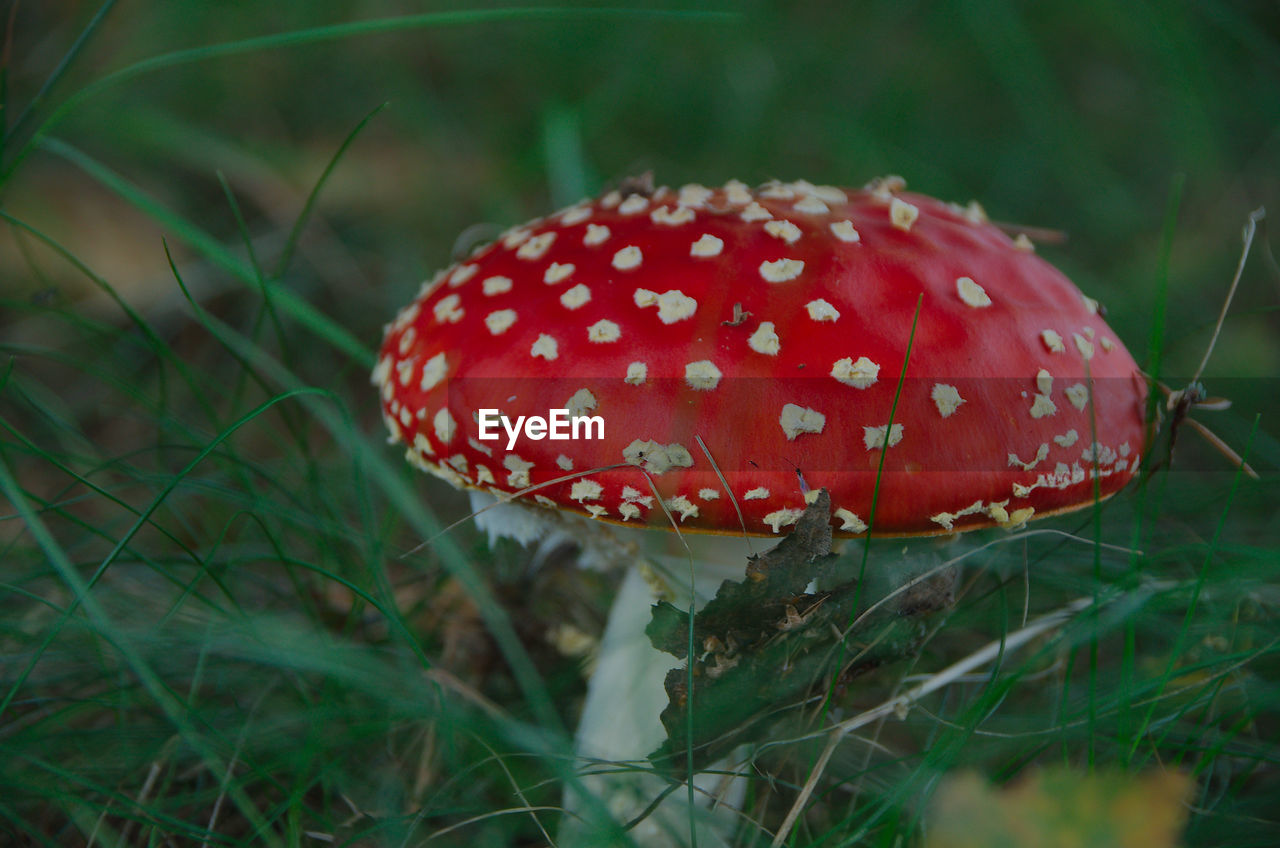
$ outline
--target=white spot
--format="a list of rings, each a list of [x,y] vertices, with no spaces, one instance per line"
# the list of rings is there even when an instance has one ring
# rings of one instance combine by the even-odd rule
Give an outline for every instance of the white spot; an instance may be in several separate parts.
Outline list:
[[[764,226],[765,232],[773,237],[778,238],[789,244],[793,243],[801,237],[801,230],[794,223],[784,220],[770,220]]]
[[[830,211],[829,207],[820,198],[813,196],[806,196],[792,206],[795,211],[807,214],[828,214]]]
[[[795,404],[789,403],[783,406],[779,419],[779,423],[788,440],[793,440],[802,433],[821,433],[825,425],[825,415],[815,410]]]
[[[589,341],[597,343],[605,343],[617,341],[621,334],[619,325],[607,319],[603,319],[588,327],[588,337]]]
[[[774,322],[763,321],[748,340],[749,347],[756,352],[767,355],[777,355],[780,349],[780,340],[775,330]]]
[[[797,181],[796,186],[803,192],[815,196],[829,204],[841,204],[849,202],[845,192],[837,187],[826,185],[813,185],[803,181]]]
[[[574,467],[574,463],[572,459],[566,455],[560,453],[555,460],[557,467],[565,471],[572,471]]]
[[[545,507],[555,509],[560,506],[552,499],[539,493],[535,493],[533,497],[534,497],[535,502]]]
[[[612,259],[612,265],[615,269],[625,271],[635,269],[641,265],[643,257],[639,247],[632,245],[623,248],[615,253]]]
[[[1031,417],[1037,419],[1055,414],[1057,410],[1057,406],[1047,395],[1041,394],[1036,394],[1033,401],[1030,412]]]
[[[607,508],[601,505],[595,504],[585,504],[584,507],[593,519],[597,518],[608,513]]]
[[[1034,252],[1035,249],[1034,244],[1028,236],[1024,233],[1019,233],[1013,240],[1012,246],[1016,250],[1027,252]]]
[[[634,518],[640,517],[640,510],[635,503],[625,502],[618,506],[618,512],[624,521]]]
[[[630,194],[618,207],[618,213],[624,215],[632,215],[643,211],[649,206],[649,199],[639,194]]]
[[[487,315],[484,322],[492,335],[498,335],[504,332],[514,324],[517,318],[516,310],[510,309],[497,310]]]
[[[788,259],[784,258],[779,260],[762,262],[759,268],[759,273],[764,280],[771,283],[778,283],[793,280],[803,271],[804,265],[803,260]]]
[[[687,184],[678,189],[678,202],[682,205],[692,207],[698,207],[704,205],[713,193],[709,188],[699,184]]]
[[[416,339],[416,329],[410,325],[403,333],[398,344],[398,351],[401,356],[406,355],[413,345]]]
[[[534,467],[534,463],[525,460],[516,454],[507,454],[503,459],[503,465],[509,471],[507,483],[510,487],[518,489],[528,487],[531,481],[529,471]]]
[[[760,500],[767,499],[770,495],[769,489],[765,487],[756,487],[743,494],[742,500],[746,501],[753,500]]]
[[[1039,462],[1043,461],[1047,458],[1049,451],[1049,444],[1043,443],[1038,446],[1036,456],[1030,461],[1024,462],[1014,453],[1008,453],[1008,465],[1011,467],[1019,467],[1025,470],[1030,470],[1036,466]]]
[[[1064,392],[1071,404],[1078,410],[1083,411],[1088,404],[1089,396],[1089,392],[1087,386],[1081,383],[1077,383],[1065,388]]]
[[[804,492],[803,497],[806,505],[811,505],[817,501],[820,491],[815,489],[811,489]]]
[[[881,200],[889,200],[894,193],[906,189],[906,182],[904,178],[898,175],[891,174],[875,178],[866,184],[865,189]]]
[[[597,400],[593,394],[586,388],[582,388],[577,391],[568,400],[565,405],[565,409],[569,412],[570,416],[581,416],[586,414],[597,407]]]
[[[979,202],[975,200],[971,200],[964,209],[963,215],[968,222],[974,224],[982,224],[988,222],[988,217],[985,210]]]
[[[1061,335],[1052,329],[1044,329],[1040,334],[1042,342],[1049,351],[1053,353],[1065,352],[1065,347]]]
[[[834,322],[838,320],[840,316],[839,311],[824,299],[817,299],[806,304],[806,308],[811,319],[818,322]]]
[[[517,227],[507,231],[501,237],[501,242],[504,247],[508,249],[513,249],[524,243],[531,235],[531,231],[524,227]]]
[[[629,364],[624,382],[630,385],[640,385],[645,382],[647,375],[647,364],[643,362],[637,361]]]
[[[1102,335],[1099,339],[1100,345],[1105,352],[1109,352],[1113,350],[1116,344],[1108,337]]]
[[[713,235],[708,234],[704,234],[691,244],[690,256],[703,258],[718,256],[722,252],[724,244],[723,240]]]
[[[863,427],[864,433],[864,445],[867,451],[884,448],[885,444],[886,431],[889,430],[888,443],[890,447],[897,445],[903,437],[903,424],[894,423],[891,430],[885,425],[873,427]]]
[[[400,423],[407,429],[412,423],[413,417],[409,407],[402,407],[399,412]]]
[[[588,500],[598,500],[603,493],[603,486],[599,483],[595,481],[587,479],[581,479],[576,481],[572,484],[570,496],[571,499],[582,503]]]
[[[509,277],[501,276],[492,276],[482,281],[482,290],[484,295],[489,296],[493,296],[510,291],[513,286],[513,282]]]
[[[749,188],[739,180],[734,179],[727,181],[724,187],[727,203],[734,205],[743,205],[751,202],[752,196]]]
[[[855,243],[860,241],[860,235],[850,220],[841,220],[843,221],[834,222],[829,225],[830,230],[835,237],[842,242]]]
[[[795,191],[790,185],[775,181],[771,181],[758,193],[762,197],[772,199],[787,200],[795,197]]]
[[[710,390],[716,388],[722,376],[720,370],[709,360],[701,360],[685,364],[685,380],[690,387],[696,390]]]
[[[401,310],[400,310],[392,326],[397,331],[412,323],[417,319],[421,308],[418,300],[415,300]],[[427,295],[420,293],[417,297],[422,298]]]
[[[543,279],[545,284],[553,285],[563,281],[573,274],[575,267],[572,263],[560,263],[552,262],[545,271]]]
[[[447,458],[445,462],[461,474],[467,474],[469,470],[469,464],[465,455],[461,454],[456,454]]]
[[[600,206],[605,209],[610,209],[617,206],[621,201],[621,194],[616,190],[611,190],[600,199]]]
[[[1037,389],[1041,394],[1047,395],[1051,394],[1053,381],[1052,375],[1044,368],[1039,369],[1035,378]]]
[[[751,222],[763,220],[770,220],[773,216],[767,209],[757,202],[752,201],[741,213],[739,217],[745,222]]]
[[[604,225],[594,224],[588,224],[583,239],[583,244],[590,247],[597,246],[605,242],[610,236],[610,231],[608,227]]]
[[[434,293],[443,283],[445,274],[443,270],[436,272],[431,278],[424,280],[420,285],[416,297],[418,299],[425,299]],[[396,326],[402,326],[402,323],[407,323],[414,319],[405,317],[404,312],[412,312],[416,313],[418,304],[416,300],[397,316]]]
[[[449,280],[449,287],[459,287],[468,281],[475,275],[478,270],[478,266],[471,264],[465,264],[460,266],[454,271]]]
[[[1094,354],[1094,347],[1092,343],[1079,334],[1073,333],[1073,339],[1074,343],[1081,355],[1086,360],[1091,360]]]
[[[496,481],[492,473],[488,467],[478,463],[475,467],[476,475],[475,483],[480,484],[487,484],[496,485]]]
[[[950,417],[965,401],[960,395],[957,388],[951,385],[938,383],[933,386],[931,396],[942,418]]]
[[[464,315],[464,310],[459,307],[460,299],[459,294],[453,293],[442,298],[433,306],[433,311],[436,321],[440,323],[456,323],[461,320]]]
[[[517,257],[524,260],[531,261],[542,258],[555,240],[557,233],[553,231],[549,231],[530,238],[522,243],[516,253]]]
[[[548,361],[552,361],[558,358],[558,344],[556,339],[546,334],[540,334],[530,350],[533,357],[542,357]]]
[[[421,454],[429,456],[433,456],[437,453],[424,434],[419,432],[415,434],[413,442],[413,449]]]
[[[992,305],[991,299],[982,286],[978,284],[970,277],[963,276],[956,279],[955,283],[957,292],[961,300],[967,305],[974,308],[980,308]]]
[[[468,437],[467,442],[470,447],[480,453],[492,457],[493,453],[492,448],[473,438]]]
[[[448,444],[454,437],[457,431],[457,423],[450,413],[447,407],[442,407],[435,415],[433,419],[433,428],[438,441],[443,444]]]
[[[681,522],[691,517],[696,518],[699,514],[699,507],[682,494],[666,501],[668,508],[679,514]]]
[[[908,232],[920,214],[917,207],[897,197],[892,197],[889,208],[890,221],[894,227]]]
[[[589,288],[585,285],[580,283],[564,292],[560,297],[560,301],[564,307],[571,310],[575,310],[588,303],[591,299],[591,293]]]
[[[622,492],[622,497],[623,501],[640,503],[647,508],[652,508],[654,499],[652,496],[643,496],[641,492],[630,486],[624,486]],[[677,445],[667,447],[681,447]]]
[[[1082,300],[1087,311],[1091,314],[1096,315],[1099,311],[1099,302],[1095,299],[1081,293]]]
[[[396,363],[395,367],[397,374],[397,380],[400,385],[407,386],[411,378],[416,363],[416,359],[406,359]]]
[[[847,357],[837,361],[833,364],[830,375],[840,382],[858,389],[866,389],[877,381],[880,368],[879,364],[875,363],[866,356],[861,356],[856,362]]]
[[[770,513],[764,516],[763,522],[772,528],[774,533],[779,533],[781,527],[795,524],[803,514],[800,509],[785,508]]]
[[[664,445],[654,441],[636,439],[625,448],[622,453],[625,461],[633,465],[639,465],[651,473],[661,474],[675,467],[685,468],[693,467],[693,460],[688,450],[678,443]],[[623,500],[644,500],[637,491],[628,487],[623,490]],[[635,494],[628,497],[628,490]]]
[[[701,488],[698,493],[698,497],[705,501],[712,501],[720,499],[720,494],[719,490],[711,488]]]
[[[658,296],[657,301],[659,307],[658,316],[664,324],[671,324],[688,318],[694,315],[697,307],[697,300],[677,290],[669,290]]]
[[[576,205],[567,209],[561,214],[559,219],[562,226],[572,226],[585,221],[589,219],[592,214],[592,210],[585,200],[582,204]]]
[[[378,361],[371,375],[371,381],[373,385],[378,386],[384,385],[388,379],[389,373],[392,367],[392,361],[390,355],[384,355]]]
[[[1053,441],[1061,447],[1068,448],[1075,444],[1079,437],[1078,432],[1074,429],[1070,429],[1066,433],[1059,435],[1053,437]]]
[[[834,517],[841,520],[840,530],[856,534],[860,534],[867,531],[868,525],[854,513],[847,509],[843,508],[838,508],[833,513]]]
[[[696,215],[692,209],[684,205],[678,205],[673,207],[664,206],[654,209],[650,216],[651,220],[656,224],[676,226],[691,222],[695,219]]]
[[[637,288],[634,293],[633,299],[637,307],[646,308],[655,305],[658,301],[658,296],[656,292],[642,288]]]
[[[940,525],[949,531],[953,529],[954,520],[972,514],[985,513],[989,508],[980,500],[954,513],[948,512],[942,512],[935,515],[931,516],[930,520]]]

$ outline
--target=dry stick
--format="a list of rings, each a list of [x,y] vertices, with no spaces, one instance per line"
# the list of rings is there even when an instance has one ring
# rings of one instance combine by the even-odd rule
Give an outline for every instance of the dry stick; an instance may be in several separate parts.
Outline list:
[[[851,731],[891,714],[935,691],[963,678],[968,672],[988,663],[1003,653],[1008,654],[1045,632],[1061,625],[1096,602],[1093,597],[1082,597],[1055,611],[1035,619],[1028,625],[1004,638],[991,641],[987,645],[944,669],[910,690],[854,717],[838,723],[830,729],[828,742],[795,802],[794,802],[771,844],[771,848],[779,848],[786,840],[816,787],[817,782],[840,741]]]
[[[1231,304],[1238,287],[1257,230],[1258,222],[1265,217],[1265,207],[1260,207],[1250,212],[1242,233],[1243,246],[1232,281],[1219,313],[1212,336],[1197,370],[1185,390],[1171,391],[1161,385],[1168,394],[1167,408],[1173,410],[1193,387],[1197,387],[1218,340]],[[1260,479],[1256,471],[1236,452],[1204,425],[1187,416],[1181,419],[1187,423],[1212,446],[1253,479]],[[1216,408],[1206,403],[1198,403],[1193,399],[1190,407],[1201,406],[1206,408]],[[1227,402],[1216,407],[1224,410],[1230,404]],[[1175,419],[1173,427],[1179,422]],[[1197,397],[1201,394],[1197,388]]]
[[[1204,371],[1218,339],[1231,303],[1239,284],[1252,243],[1255,237],[1258,221],[1265,217],[1265,207],[1259,207],[1251,212],[1243,229],[1243,247],[1230,288],[1221,308],[1213,334],[1200,364],[1191,382],[1198,382]]]

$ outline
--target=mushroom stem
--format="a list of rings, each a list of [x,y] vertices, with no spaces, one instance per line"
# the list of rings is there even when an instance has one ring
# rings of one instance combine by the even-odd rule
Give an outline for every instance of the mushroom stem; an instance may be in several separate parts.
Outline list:
[[[698,845],[726,845],[736,817],[733,810],[745,789],[745,782],[734,778],[726,790],[720,774],[705,774],[694,779],[699,804],[691,817],[687,792],[670,790],[669,780],[654,774],[646,759],[667,737],[659,718],[669,699],[663,684],[668,671],[682,662],[654,648],[646,634],[655,597],[655,581],[677,594],[675,603],[686,607],[690,598],[688,580],[664,580],[659,574],[677,575],[688,567],[687,553],[655,556],[651,562],[641,559],[628,568],[609,614],[575,739],[576,753],[586,771],[581,783],[604,802],[617,822],[628,822],[647,812],[629,833],[640,846],[682,845],[690,842],[689,823],[694,820]],[[699,569],[692,595],[698,604],[711,597],[724,579],[742,579],[746,561],[744,543],[733,539],[704,537],[690,540]],[[564,801],[567,813],[559,836],[561,845],[592,845],[594,829],[579,798],[567,792]],[[668,534],[649,534],[670,545]],[[665,792],[670,793],[650,811],[648,807]],[[717,809],[706,809],[714,797]]]

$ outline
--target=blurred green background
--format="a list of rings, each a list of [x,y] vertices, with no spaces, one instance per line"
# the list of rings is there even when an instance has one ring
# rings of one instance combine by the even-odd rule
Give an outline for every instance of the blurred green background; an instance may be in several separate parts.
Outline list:
[[[558,803],[557,773],[506,720],[553,726],[538,691],[571,728],[583,675],[545,633],[565,619],[589,634],[601,624],[610,578],[548,568],[530,574],[526,554],[509,547],[491,555],[466,526],[410,562],[398,556],[435,531],[430,513],[404,515],[411,495],[452,521],[466,504],[386,451],[367,371],[383,325],[433,271],[478,239],[650,169],[659,184],[797,179],[844,186],[901,173],[912,189],[956,201],[979,199],[993,219],[1065,231],[1067,242],[1038,248],[1096,299],[1141,364],[1159,351],[1162,375],[1195,371],[1238,260],[1245,216],[1261,204],[1280,217],[1280,6],[1270,0],[823,2],[520,6],[369,0],[266,2],[10,0],[1,19],[5,137],[0,156],[0,337],[7,361],[0,403],[7,500],[0,500],[0,773],[0,826],[30,844],[140,844],[157,837],[310,845],[317,838],[399,844],[457,825],[432,844],[538,844],[540,831],[522,814],[460,824],[513,804],[513,783],[546,806]],[[1149,550],[1151,573],[1192,582],[1203,566],[1222,581],[1204,620],[1184,621],[1188,598],[1176,593],[1109,645],[1126,658],[1112,687],[1089,685],[1089,727],[1065,721],[1049,755],[1068,762],[1183,763],[1200,779],[1189,840],[1210,845],[1229,827],[1242,844],[1273,844],[1276,788],[1275,598],[1280,271],[1265,222],[1207,375],[1209,392],[1231,392],[1233,411],[1199,415],[1238,450],[1248,444],[1265,481],[1235,489],[1230,465],[1185,433],[1178,444],[1189,472],[1161,484],[1159,525],[1107,524],[1120,545],[1161,533],[1169,548]],[[964,737],[902,781],[871,779],[860,801],[817,802],[803,840],[841,844],[854,820],[866,841],[913,834],[918,812],[896,787],[931,785],[936,770],[974,764],[1001,778],[1044,753],[1043,742],[974,744]],[[1190,657],[1212,705],[1156,701],[1192,729],[1151,744],[1123,707],[1147,697],[1132,672],[1165,668],[1168,633],[1227,640]],[[1087,555],[1044,577],[1069,598],[1095,566]],[[1009,619],[975,601],[963,624],[985,639]],[[100,610],[77,608],[73,573],[93,582]],[[1016,719],[1044,708],[1033,698],[1004,705]],[[774,800],[752,814],[775,825],[787,804]],[[278,397],[298,385],[324,389],[328,399]],[[1122,718],[1095,733],[1093,704]],[[292,229],[320,186],[288,263]],[[1141,497],[1108,514],[1145,514]],[[1249,694],[1221,705],[1227,682]]]
[[[1185,179],[1170,274],[1169,322],[1174,372],[1190,372],[1229,279],[1246,212],[1275,198],[1280,177],[1280,9],[1272,2],[1035,3],[965,0],[957,2],[663,4],[583,7],[435,25],[386,22],[383,31],[192,61],[124,78],[79,102],[52,131],[216,234],[230,238],[234,226],[214,176],[219,169],[242,196],[252,233],[262,236],[289,223],[337,144],[371,108],[388,103],[348,153],[321,198],[320,217],[344,255],[314,259],[302,284],[323,286],[334,299],[353,287],[371,292],[369,315],[343,319],[364,340],[421,277],[447,261],[456,236],[473,223],[508,225],[566,204],[629,175],[652,169],[661,184],[800,178],[854,186],[883,173],[900,173],[913,189],[960,201],[977,197],[996,219],[1065,230],[1069,244],[1045,252],[1108,306],[1132,348],[1144,348],[1160,264],[1159,234],[1175,179]],[[58,103],[109,72],[158,55],[277,33],[430,11],[502,7],[380,2],[207,3],[175,1],[117,3],[26,130]],[[155,233],[61,158],[36,153],[4,187],[6,208],[61,238],[92,266],[112,270],[119,284],[172,291]],[[8,76],[10,122],[62,56],[97,7],[69,2],[16,4]],[[1214,368],[1224,374],[1272,375],[1280,371],[1274,318],[1259,314],[1280,290],[1273,261],[1256,257]],[[12,250],[6,272],[21,286]]]

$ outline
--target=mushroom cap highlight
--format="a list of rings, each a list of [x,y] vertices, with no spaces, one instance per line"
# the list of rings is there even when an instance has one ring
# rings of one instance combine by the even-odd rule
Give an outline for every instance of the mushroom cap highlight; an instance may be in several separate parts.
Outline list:
[[[433,277],[387,327],[374,374],[391,440],[405,445],[408,461],[459,486],[522,500],[621,524],[669,526],[668,511],[685,530],[773,535],[795,522],[818,488],[831,492],[834,530],[847,536],[866,533],[878,484],[872,533],[891,536],[938,534],[996,525],[1016,528],[1031,518],[1086,507],[1116,492],[1136,473],[1143,445],[1146,387],[1133,358],[1099,315],[1097,304],[1036,253],[1025,236],[1013,238],[987,221],[977,204],[962,207],[905,191],[899,178],[884,178],[858,190],[773,181],[755,189],[735,181],[714,189],[696,185],[623,195],[615,191],[517,227]]]

